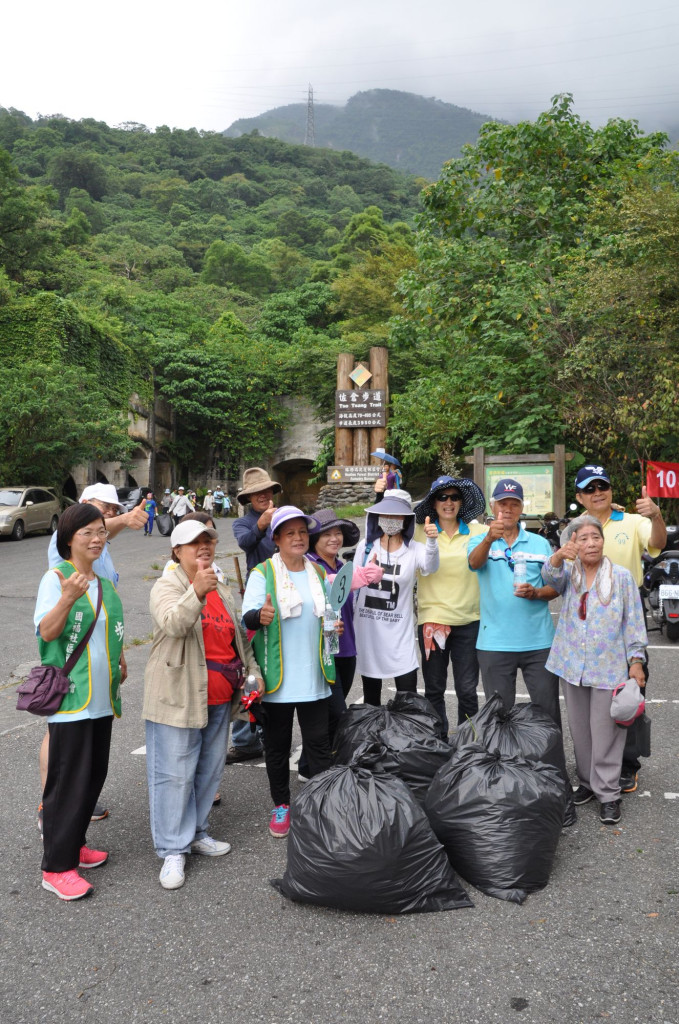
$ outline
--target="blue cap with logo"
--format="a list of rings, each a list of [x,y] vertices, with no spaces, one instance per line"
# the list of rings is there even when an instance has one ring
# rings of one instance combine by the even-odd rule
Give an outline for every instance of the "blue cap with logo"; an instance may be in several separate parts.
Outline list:
[[[576,493],[580,491],[591,482],[597,480],[602,480],[610,484],[610,479],[604,467],[600,465],[590,464],[582,467],[577,473],[575,479],[575,489]]]
[[[497,482],[492,493],[491,498],[494,502],[508,498],[514,498],[519,499],[522,503],[524,500],[524,495],[522,485],[517,481],[510,478],[503,478]]]

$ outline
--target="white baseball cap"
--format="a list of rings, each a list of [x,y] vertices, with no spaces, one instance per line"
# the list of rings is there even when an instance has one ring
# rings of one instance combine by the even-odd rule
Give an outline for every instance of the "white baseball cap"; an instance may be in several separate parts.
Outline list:
[[[171,547],[179,546],[190,543],[205,532],[211,539],[216,540],[218,535],[216,530],[207,526],[203,523],[197,520],[190,520],[179,523],[172,532],[170,538]]]
[[[101,483],[96,483],[85,487],[81,494],[79,501],[84,502],[95,500],[117,507],[120,511],[125,512],[125,507],[119,500],[115,486],[111,484]]]

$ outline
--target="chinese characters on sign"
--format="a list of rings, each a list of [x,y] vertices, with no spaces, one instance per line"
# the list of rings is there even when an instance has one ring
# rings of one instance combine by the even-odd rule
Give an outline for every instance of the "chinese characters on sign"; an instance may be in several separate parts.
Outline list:
[[[344,429],[349,428],[365,428],[382,427],[386,425],[386,411],[385,404],[386,392],[382,390],[342,390],[336,392],[336,427]]]
[[[346,482],[350,483],[359,482],[373,482],[380,476],[381,470],[381,466],[366,465],[368,466],[330,466],[327,471],[327,482],[334,483]]]

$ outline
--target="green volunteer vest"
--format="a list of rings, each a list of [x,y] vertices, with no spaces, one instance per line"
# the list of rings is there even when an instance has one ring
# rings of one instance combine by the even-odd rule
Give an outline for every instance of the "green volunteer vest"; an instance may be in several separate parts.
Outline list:
[[[113,714],[119,718],[121,714],[120,685],[120,670],[119,663],[123,645],[123,613],[121,601],[111,581],[99,577],[99,583],[102,588],[102,603],[100,615],[106,622],[106,639],[109,667],[109,693]],[[62,667],[93,621],[96,609],[89,597],[88,593],[77,600],[70,610],[62,634],[53,641],[47,642],[38,636],[41,664]],[[81,655],[69,676],[72,686],[64,697],[57,714],[65,716],[81,711],[89,704],[92,696],[92,684],[89,645]],[[65,561],[56,566],[66,579],[77,571],[72,562]]]
[[[275,572],[271,558],[254,568],[252,572],[260,572],[266,579],[266,593],[270,596],[276,615],[271,625],[257,630],[252,641],[255,656],[264,677],[266,693],[273,693],[281,686],[283,677],[283,664],[281,634],[281,620],[276,595]],[[335,667],[334,656],[326,654],[323,636],[323,623],[319,618],[319,660],[322,673],[327,682],[332,685],[335,681]],[[326,575],[325,569],[312,562],[323,583]]]

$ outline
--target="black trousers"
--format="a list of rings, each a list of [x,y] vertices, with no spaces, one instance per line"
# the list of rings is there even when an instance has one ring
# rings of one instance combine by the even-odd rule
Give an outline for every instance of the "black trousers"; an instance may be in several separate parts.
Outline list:
[[[78,868],[80,848],[85,844],[86,832],[97,800],[107,776],[112,725],[113,717],[109,715],[102,718],[49,724],[49,753],[47,779],[43,795],[43,850],[42,871],[62,872]]]
[[[328,736],[330,748],[332,753],[334,739],[342,714],[347,710],[343,691],[340,681],[340,672],[336,657],[335,661],[336,669],[336,682],[330,686],[331,694],[328,700]],[[299,773],[306,777],[311,777],[308,758],[305,745],[300,754],[298,766]],[[347,658],[343,661],[355,660]]]
[[[639,722],[637,719],[626,731],[627,733],[622,762],[622,774],[633,774],[638,772],[641,768],[638,731],[639,727]],[[646,680],[646,686],[643,692],[644,696],[647,697],[648,691],[648,681],[649,675],[647,662],[643,667]]]
[[[382,680],[378,678],[362,676],[364,696],[364,703],[374,706],[380,706],[381,698]],[[395,677],[396,691],[417,692],[417,668],[407,673]]]
[[[336,683],[340,685],[344,698],[348,696],[352,686],[356,667],[356,656],[341,656],[335,655]]]
[[[264,731],[265,759],[271,794],[275,806],[290,803],[290,774],[289,763],[292,741],[293,718],[296,711],[308,764],[309,777],[312,777],[329,768],[331,763],[331,754],[329,738],[329,705],[331,697],[315,701],[291,703],[264,702],[266,717]]]

